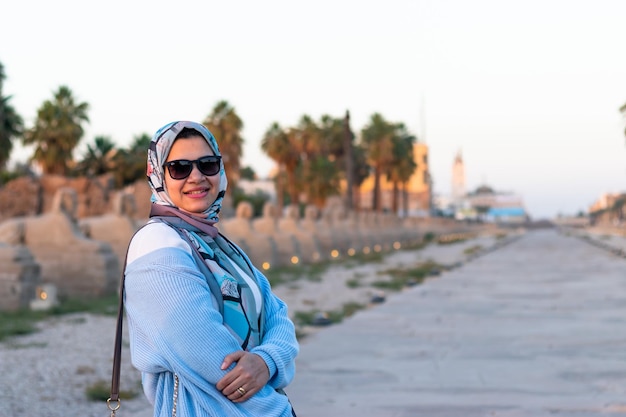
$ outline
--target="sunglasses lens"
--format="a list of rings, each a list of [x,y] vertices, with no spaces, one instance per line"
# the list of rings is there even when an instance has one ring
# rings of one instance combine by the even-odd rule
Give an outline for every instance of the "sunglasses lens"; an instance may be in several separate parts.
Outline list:
[[[214,175],[218,173],[220,169],[220,164],[219,159],[209,157],[199,159],[197,165],[199,170],[205,175],[210,176]]]
[[[173,179],[183,179],[190,175],[193,168],[193,165],[191,161],[179,160],[181,161],[173,161],[167,165],[170,175]]]

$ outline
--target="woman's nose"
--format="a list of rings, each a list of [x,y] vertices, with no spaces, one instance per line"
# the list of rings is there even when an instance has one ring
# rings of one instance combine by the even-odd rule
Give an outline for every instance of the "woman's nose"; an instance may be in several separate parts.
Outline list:
[[[204,175],[199,169],[197,165],[197,163],[193,163],[192,166],[192,170],[189,176],[189,178],[192,178],[198,180],[198,179],[202,179],[204,176]]]

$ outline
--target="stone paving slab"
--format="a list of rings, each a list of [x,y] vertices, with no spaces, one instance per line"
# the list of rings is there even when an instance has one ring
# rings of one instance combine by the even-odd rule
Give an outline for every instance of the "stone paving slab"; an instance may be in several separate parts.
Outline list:
[[[302,341],[296,377],[287,391],[300,417],[338,416],[381,417],[419,416],[436,417],[500,416],[505,417],[558,415],[580,417],[626,414],[626,260],[575,237],[568,237],[551,230],[533,232],[493,252],[488,253],[463,266],[401,293],[389,296],[385,304],[361,312]]]

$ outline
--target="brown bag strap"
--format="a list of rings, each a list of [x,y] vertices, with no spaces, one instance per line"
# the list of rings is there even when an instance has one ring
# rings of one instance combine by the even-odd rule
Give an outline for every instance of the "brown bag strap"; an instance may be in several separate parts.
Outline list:
[[[125,271],[127,264],[128,250],[133,239],[138,232],[149,223],[147,223],[138,228],[129,241],[128,246],[124,260],[124,264],[121,272],[121,276],[119,292],[119,299],[117,321],[114,347],[113,366],[112,372],[110,396],[107,400],[107,406],[111,413],[111,417],[115,417],[115,412],[119,409],[121,404],[120,397],[120,383],[121,361],[123,330],[124,300]]]
[[[107,402],[107,406],[111,413],[111,417],[115,417],[115,412],[119,409],[121,404],[119,395],[120,389],[121,357],[123,332],[124,292],[125,271],[127,261],[126,256],[122,270],[119,293],[119,299],[117,321],[114,348],[113,364],[110,396]]]

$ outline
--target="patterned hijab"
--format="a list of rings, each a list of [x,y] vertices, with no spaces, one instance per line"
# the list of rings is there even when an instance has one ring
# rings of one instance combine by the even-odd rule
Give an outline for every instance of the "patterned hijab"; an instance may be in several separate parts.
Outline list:
[[[250,349],[260,343],[262,316],[256,312],[262,310],[262,306],[258,307],[249,283],[256,284],[252,270],[238,248],[219,234],[214,224],[219,221],[219,215],[227,186],[227,180],[222,160],[219,175],[219,190],[216,199],[206,211],[199,215],[191,215],[178,209],[171,200],[164,179],[165,171],[163,166],[178,134],[185,128],[190,128],[199,132],[205,139],[216,156],[220,155],[217,143],[213,135],[203,124],[187,121],[178,121],[167,124],[157,131],[152,139],[148,150],[147,175],[152,194],[152,205],[150,217],[164,222],[175,228],[194,250],[194,259],[206,277],[212,292],[218,301],[224,320],[224,324],[239,342],[243,349]]]
[[[169,123],[158,130],[153,137],[149,146],[148,155],[147,175],[149,184],[152,191],[152,202],[158,205],[169,206],[174,206],[167,191],[164,178],[164,165],[177,135],[181,132],[183,128],[190,128],[199,132],[205,139],[216,156],[221,156],[216,140],[209,130],[203,125],[198,123],[187,121],[179,121]],[[218,196],[211,206],[204,212],[205,218],[214,223],[219,221],[219,213],[221,209],[228,183],[224,168],[223,162],[221,160],[219,188]]]

